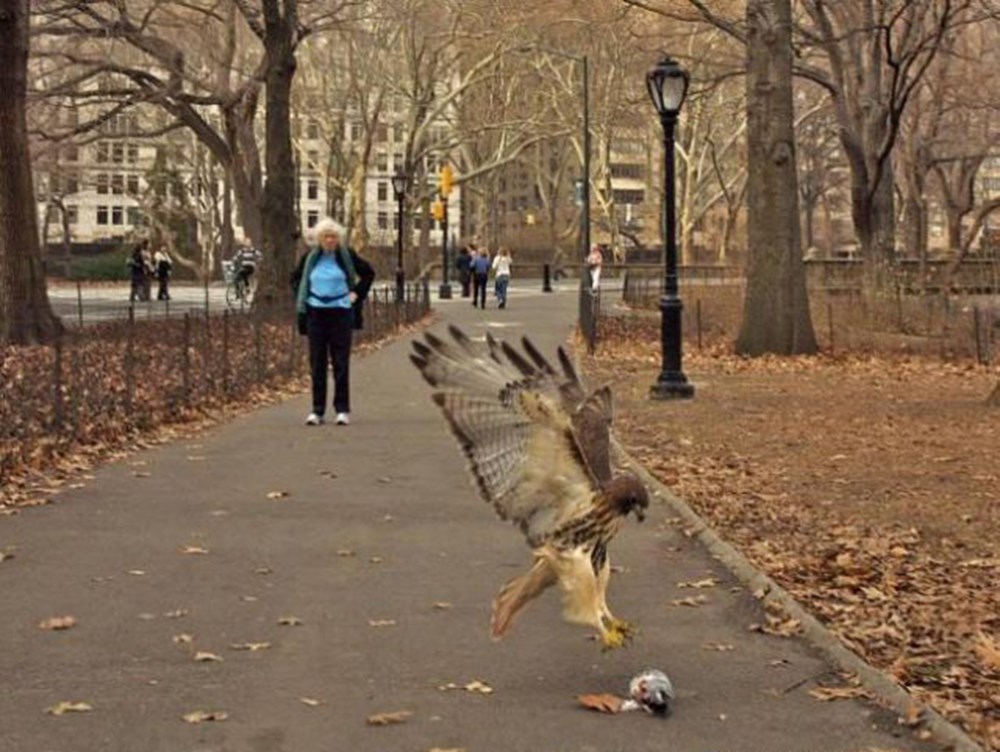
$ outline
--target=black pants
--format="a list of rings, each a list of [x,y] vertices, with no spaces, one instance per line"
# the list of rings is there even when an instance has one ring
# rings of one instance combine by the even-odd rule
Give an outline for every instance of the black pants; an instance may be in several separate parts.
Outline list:
[[[478,305],[485,310],[486,302],[486,295],[488,280],[488,274],[483,274],[475,273],[474,278],[473,305]]]
[[[166,275],[162,275],[158,278],[159,284],[157,299],[161,301],[170,299],[169,290],[169,277]]]
[[[472,282],[472,276],[470,271],[466,270],[462,270],[459,274],[461,287],[461,295],[464,299],[470,297]]]
[[[353,311],[349,308],[308,308],[307,329],[310,351],[313,404],[313,411],[320,416],[324,415],[327,401],[327,376],[330,362],[332,361],[334,377],[334,410],[338,413],[350,413],[349,369],[353,330]]]

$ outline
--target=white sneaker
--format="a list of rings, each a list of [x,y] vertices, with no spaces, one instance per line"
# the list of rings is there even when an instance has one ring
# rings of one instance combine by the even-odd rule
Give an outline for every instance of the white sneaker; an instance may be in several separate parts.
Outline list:
[[[337,413],[335,421],[336,425],[341,425],[345,426],[350,424],[350,418],[348,413],[340,412],[342,413]]]
[[[324,422],[323,416],[322,416],[314,412],[310,413],[305,422],[306,426],[318,426],[323,424]]]

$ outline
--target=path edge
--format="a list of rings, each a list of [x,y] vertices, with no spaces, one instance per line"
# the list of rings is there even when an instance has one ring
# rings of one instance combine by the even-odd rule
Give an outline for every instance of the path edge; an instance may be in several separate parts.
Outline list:
[[[638,461],[633,458],[616,438],[612,438],[613,449],[621,464],[636,472],[649,489],[687,524],[689,534],[753,593],[763,590],[762,603],[773,602],[801,624],[802,630],[798,635],[815,648],[823,657],[837,668],[857,675],[862,685],[874,695],[876,701],[903,717],[915,701],[905,689],[850,649],[778,583],[754,565],[735,548],[724,540],[694,509],[659,481]],[[986,752],[966,732],[945,718],[926,703],[921,703],[923,711],[922,725],[940,742],[949,745],[956,752]]]

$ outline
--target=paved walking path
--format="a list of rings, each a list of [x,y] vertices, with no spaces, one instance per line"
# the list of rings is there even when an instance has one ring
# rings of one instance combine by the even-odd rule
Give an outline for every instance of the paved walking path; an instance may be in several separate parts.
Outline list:
[[[0,549],[16,553],[0,565],[0,749],[4,752],[315,752],[459,749],[471,752],[662,752],[854,752],[870,748],[921,749],[908,739],[889,736],[896,720],[855,701],[820,703],[806,693],[828,670],[801,642],[749,633],[747,625],[762,618],[756,605],[711,558],[654,512],[643,526],[629,525],[612,547],[612,560],[627,570],[614,578],[610,599],[617,613],[638,623],[644,632],[631,649],[603,655],[583,630],[562,623],[551,595],[526,612],[505,643],[492,644],[487,636],[488,604],[501,583],[528,563],[528,553],[515,531],[498,522],[467,481],[458,450],[399,342],[355,363],[355,425],[305,429],[306,397],[247,415],[202,437],[151,450],[101,469],[86,488],[68,492],[54,505],[0,520]],[[442,319],[461,322],[478,336],[488,327],[505,336],[530,331],[544,348],[552,348],[568,335],[576,298],[570,293],[545,296],[514,293],[508,311],[475,311],[463,300],[442,304]],[[631,674],[647,666],[664,668],[680,693],[675,714],[665,721],[638,714],[603,716],[574,707],[578,692],[621,692]],[[369,714],[402,710],[414,713],[404,725],[375,728],[364,723]],[[77,617],[77,627],[60,633],[38,630],[38,621],[65,613]],[[53,717],[43,711],[61,701],[87,701],[93,711]],[[227,721],[186,724],[181,717],[195,710],[227,712]],[[476,680],[492,686],[491,695],[438,689]],[[721,578],[721,586],[701,591],[678,589],[677,582]],[[710,600],[699,608],[672,607],[670,601],[701,593]],[[269,649],[237,651],[229,645],[268,642]],[[217,654],[223,661],[195,662],[195,651]],[[732,644],[732,651],[705,651],[703,643]],[[295,616],[299,626],[279,626],[279,618]]]

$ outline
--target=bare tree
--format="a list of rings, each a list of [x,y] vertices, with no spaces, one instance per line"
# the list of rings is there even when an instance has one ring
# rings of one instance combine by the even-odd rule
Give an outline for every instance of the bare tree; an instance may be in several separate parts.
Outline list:
[[[27,129],[27,76],[30,40],[28,0],[14,0],[6,3],[0,15],[0,89],[5,95],[4,107],[0,107],[0,343],[29,344],[47,341],[58,332],[60,325],[48,302],[44,271],[40,256],[38,229]]]
[[[753,177],[748,188],[748,238],[749,252],[747,282],[743,319],[736,347],[739,353],[755,356],[767,353],[790,354],[810,354],[817,350],[809,308],[801,250],[794,131],[792,72],[792,19],[791,0],[750,0],[747,7],[748,70],[747,74],[748,170]]]

